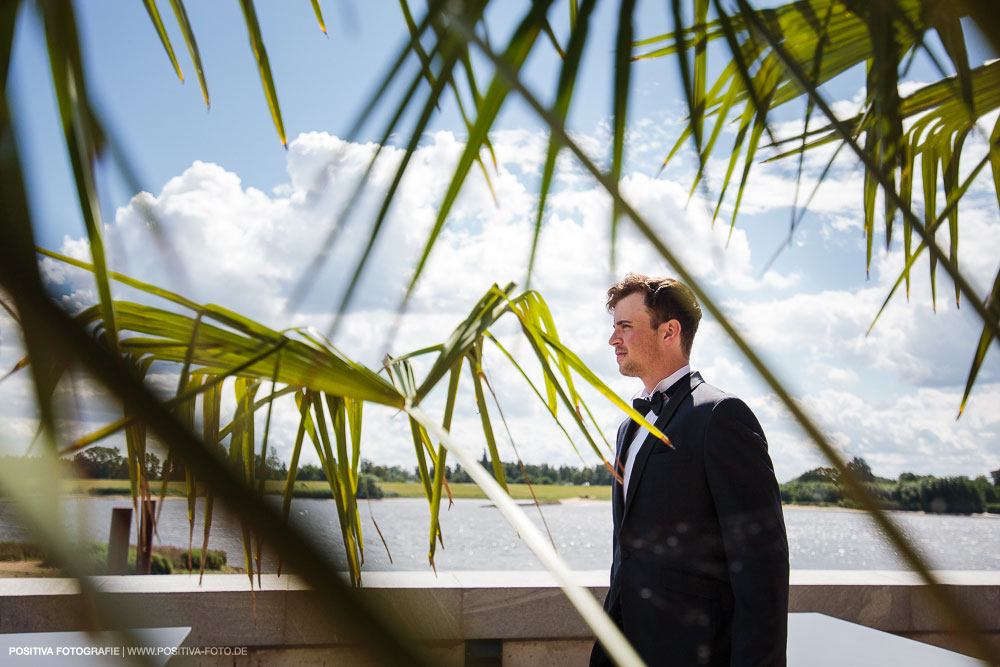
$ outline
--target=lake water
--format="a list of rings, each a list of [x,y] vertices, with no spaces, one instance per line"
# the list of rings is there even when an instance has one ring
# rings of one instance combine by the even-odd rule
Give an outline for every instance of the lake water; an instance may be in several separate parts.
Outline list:
[[[792,569],[905,569],[901,562],[879,537],[877,530],[865,514],[849,511],[792,507],[785,510]],[[458,499],[449,511],[443,503],[441,520],[444,548],[438,547],[435,562],[438,570],[540,570],[537,560],[496,509],[484,500]],[[999,570],[1000,562],[1000,516],[961,517],[898,512],[893,514],[899,524],[918,545],[934,569],[957,570]],[[360,503],[365,551],[364,570],[426,570],[430,512],[424,499],[389,499]],[[541,506],[559,553],[575,570],[608,569],[611,557],[611,502],[584,501],[576,503]],[[67,539],[107,541],[112,507],[131,505],[123,498],[74,498],[66,502],[63,522]],[[331,500],[295,499],[292,504],[292,520],[328,549],[342,551],[335,504]],[[208,548],[225,550],[233,566],[242,566],[242,542],[238,521],[217,504]],[[166,499],[158,529],[158,545],[186,546],[188,542],[187,503],[182,499]],[[31,541],[31,531],[18,519],[17,502],[0,500],[0,541]],[[194,533],[195,547],[201,544],[203,510],[200,501]],[[536,507],[529,505],[523,508],[539,527],[544,529]],[[385,538],[392,557],[392,563],[373,525],[373,516]],[[273,568],[273,558],[267,558],[269,568]]]

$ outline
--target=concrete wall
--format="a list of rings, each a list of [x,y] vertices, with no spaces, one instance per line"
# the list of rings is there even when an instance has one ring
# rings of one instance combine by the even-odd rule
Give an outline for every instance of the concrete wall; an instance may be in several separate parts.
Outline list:
[[[465,665],[467,653],[502,655],[504,665],[585,665],[592,641],[589,630],[548,575],[541,572],[387,572],[365,573],[363,595],[412,633],[434,665]],[[372,664],[365,651],[354,644],[340,623],[317,610],[316,597],[294,577],[263,576],[261,588],[251,593],[244,575],[206,575],[200,588],[196,576],[174,575],[158,577],[112,576],[94,578],[101,595],[115,602],[124,619],[133,627],[192,626],[184,646],[219,647],[247,647],[246,657],[191,658],[179,664],[218,665],[294,664],[299,665]],[[859,571],[793,571],[789,610],[818,612],[959,651],[962,647],[931,610],[914,575],[903,572]],[[0,579],[0,633],[48,632],[88,629],[96,618],[93,604],[83,599],[74,580],[58,579]],[[948,589],[986,621],[985,636],[1000,650],[1000,572],[939,572]],[[600,599],[606,594],[607,572],[578,572],[578,580]]]

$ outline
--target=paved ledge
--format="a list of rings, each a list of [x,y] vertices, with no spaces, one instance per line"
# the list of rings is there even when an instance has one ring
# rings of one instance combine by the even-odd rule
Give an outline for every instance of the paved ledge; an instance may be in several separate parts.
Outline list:
[[[363,595],[397,621],[422,644],[434,664],[464,665],[467,640],[499,641],[505,665],[532,664],[580,664],[585,661],[592,641],[590,632],[547,572],[365,572]],[[245,575],[206,575],[200,587],[197,576],[108,576],[91,578],[100,596],[114,602],[135,627],[184,625],[193,627],[185,646],[248,646],[249,657],[235,664],[365,664],[364,652],[352,643],[341,624],[318,610],[316,595],[295,576],[264,576],[252,595]],[[926,602],[920,581],[913,573],[888,571],[800,570],[791,573],[790,612],[817,612],[955,650],[961,648]],[[42,632],[101,629],[94,606],[80,595],[78,583],[71,579],[0,579],[0,633]],[[1000,572],[946,571],[936,573],[949,591],[970,608],[988,625],[980,630],[1000,649]],[[601,600],[607,592],[607,571],[576,572],[577,581]],[[218,664],[202,661],[188,664]]]

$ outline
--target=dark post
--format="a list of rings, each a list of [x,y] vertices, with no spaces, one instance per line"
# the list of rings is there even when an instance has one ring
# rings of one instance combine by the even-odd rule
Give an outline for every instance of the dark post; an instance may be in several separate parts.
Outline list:
[[[157,501],[153,500],[144,501],[140,502],[140,534],[137,540],[137,551],[136,574],[150,574],[152,537],[153,533],[153,526]]]
[[[112,509],[112,513],[108,548],[107,563],[108,574],[126,574],[130,533],[132,516],[132,507],[117,507]]]

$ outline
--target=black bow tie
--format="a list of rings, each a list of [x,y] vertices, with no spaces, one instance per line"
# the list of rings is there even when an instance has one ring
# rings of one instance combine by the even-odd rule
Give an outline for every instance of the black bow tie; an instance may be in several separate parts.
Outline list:
[[[632,400],[633,407],[640,415],[644,416],[652,409],[658,417],[669,397],[665,392],[657,391],[649,398],[636,398]]]
[[[689,378],[685,376],[673,384],[664,391],[657,391],[649,398],[637,398],[633,399],[633,408],[642,415],[644,416],[652,409],[658,417],[670,398],[679,388],[682,383]]]

